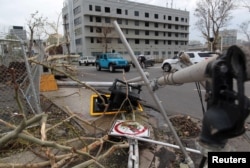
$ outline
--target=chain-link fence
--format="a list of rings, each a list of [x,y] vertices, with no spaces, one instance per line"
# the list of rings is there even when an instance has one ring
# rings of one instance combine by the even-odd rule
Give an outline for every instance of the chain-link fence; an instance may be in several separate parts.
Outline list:
[[[22,41],[16,40],[10,40],[4,39],[0,41],[0,118],[3,122],[0,122],[0,133],[4,133],[9,131],[9,127],[6,127],[3,123],[5,121],[12,124],[17,125],[20,123],[24,116],[23,115],[27,116],[39,113],[41,113],[40,106],[39,97],[39,83],[40,79],[41,67],[37,65],[30,64],[28,60],[33,58],[27,58],[26,52],[25,45]],[[35,59],[41,59],[42,54],[37,52]],[[40,46],[35,46],[38,48]]]

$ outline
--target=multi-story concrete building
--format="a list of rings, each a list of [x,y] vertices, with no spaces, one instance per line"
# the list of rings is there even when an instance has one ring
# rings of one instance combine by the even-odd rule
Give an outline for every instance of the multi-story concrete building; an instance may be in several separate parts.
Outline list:
[[[232,45],[236,45],[237,43],[237,30],[233,29],[228,30],[226,29],[219,32],[220,39],[218,43],[220,45],[220,49],[222,49],[226,47],[226,48]]]
[[[142,54],[155,56],[155,58],[164,58],[172,56],[181,50],[186,50],[189,37],[189,12],[175,9],[150,5],[124,0],[66,0],[62,11],[65,28],[65,32],[70,36],[70,47],[71,53],[77,53],[83,55],[97,55],[103,52],[114,50],[126,56],[128,53],[121,41],[118,34],[115,30],[113,24],[114,20],[117,21],[131,47],[136,55]]]
[[[27,39],[27,34],[25,29],[21,26],[15,26],[11,27],[11,29],[9,30],[9,34],[15,36],[17,36],[22,40],[26,41]]]

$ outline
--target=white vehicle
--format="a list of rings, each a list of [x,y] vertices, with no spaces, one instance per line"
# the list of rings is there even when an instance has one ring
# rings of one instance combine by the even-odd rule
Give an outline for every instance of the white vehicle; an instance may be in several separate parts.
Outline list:
[[[179,58],[181,54],[179,52],[177,55],[170,59],[165,59],[162,64],[161,67],[165,72],[172,72],[177,71],[183,68],[187,67],[187,65],[181,62]],[[202,51],[189,51],[187,52],[183,52],[186,53],[189,57],[189,59],[192,64],[195,64],[207,59],[210,57],[212,57],[214,53],[210,52]]]
[[[92,64],[94,67],[96,59],[94,56],[82,56],[81,58],[80,56],[79,63],[80,66],[83,64],[87,66],[90,64]]]

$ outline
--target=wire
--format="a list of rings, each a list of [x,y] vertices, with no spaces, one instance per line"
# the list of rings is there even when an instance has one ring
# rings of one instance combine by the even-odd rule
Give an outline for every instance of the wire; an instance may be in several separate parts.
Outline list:
[[[197,90],[197,94],[198,93],[201,104],[202,108],[203,116],[205,114],[205,110],[202,97],[200,83],[199,82],[195,82]]]

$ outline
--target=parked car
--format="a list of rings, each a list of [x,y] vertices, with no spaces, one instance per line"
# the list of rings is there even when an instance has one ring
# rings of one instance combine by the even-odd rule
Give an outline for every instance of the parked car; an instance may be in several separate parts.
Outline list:
[[[90,64],[92,64],[94,67],[96,58],[93,56],[81,56],[79,60],[79,65],[81,66],[83,63],[86,67],[87,66]]]
[[[161,67],[165,72],[176,71],[186,67],[187,66],[182,63],[181,62],[179,58],[181,53],[178,53],[177,55],[170,59],[165,59],[162,64]],[[205,51],[190,51],[186,52],[183,53],[186,53],[188,55],[191,63],[194,64],[198,63],[209,58],[210,57],[212,57],[214,53]]]
[[[148,55],[138,55],[140,56],[136,56],[138,61],[139,61],[140,64],[140,60],[143,56],[145,59],[145,66],[147,67],[154,66],[155,62],[154,58],[152,56]],[[135,67],[134,63],[132,62],[133,67]]]
[[[124,69],[126,73],[130,71],[130,66],[129,62],[125,59],[124,59],[120,53],[104,53],[97,57],[96,62],[96,68],[99,72],[102,69],[109,69],[110,72],[114,72],[117,69]]]

